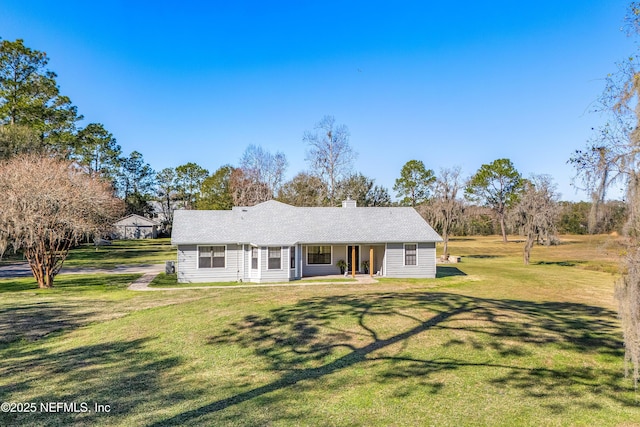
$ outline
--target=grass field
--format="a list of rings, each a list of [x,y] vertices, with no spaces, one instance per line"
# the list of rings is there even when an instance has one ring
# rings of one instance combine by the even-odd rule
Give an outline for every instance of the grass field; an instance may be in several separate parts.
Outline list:
[[[90,243],[85,243],[70,251],[69,255],[64,264],[68,267],[113,268],[118,265],[139,264],[160,264],[166,261],[176,259],[176,250],[171,247],[170,238],[148,240],[114,240],[111,245],[97,247]],[[5,253],[0,265],[13,262],[24,261],[22,254]]]
[[[372,285],[342,283],[338,285],[134,292],[124,289],[131,277],[105,275],[83,280],[61,275],[65,285],[49,291],[37,291],[18,281],[0,281],[0,401],[29,403],[54,402],[86,403],[88,411],[51,413],[0,413],[0,425],[176,425],[318,425],[327,426],[505,425],[558,425],[625,426],[640,425],[640,396],[624,376],[623,349],[613,296],[617,257],[622,249],[616,237],[565,237],[559,247],[534,247],[531,266],[522,265],[521,243],[503,244],[494,236],[452,240],[450,253],[462,256],[462,263],[439,266],[437,280],[384,280]],[[94,404],[109,405],[109,412],[95,413]]]
[[[78,248],[70,252],[69,256],[64,264],[71,267],[84,267],[111,268],[117,265],[138,264],[161,264],[167,261],[176,259],[176,251],[171,246],[169,238],[133,241],[123,240],[114,240],[110,246],[101,246],[97,248],[92,244],[85,244]]]

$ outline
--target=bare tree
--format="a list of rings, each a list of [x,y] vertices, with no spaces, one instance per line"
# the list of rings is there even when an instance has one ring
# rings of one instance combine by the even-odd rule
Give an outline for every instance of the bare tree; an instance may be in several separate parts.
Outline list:
[[[464,203],[463,208],[459,216],[454,228],[456,234],[465,235],[489,235],[496,234],[499,227],[497,215],[495,213],[490,207]]]
[[[632,115],[635,121],[633,128],[627,140],[622,140],[618,147],[621,153],[616,164],[620,165],[621,172],[626,176],[626,197],[628,209],[628,220],[624,230],[627,237],[627,249],[623,265],[623,275],[616,287],[616,296],[619,306],[619,314],[622,321],[625,345],[625,362],[631,362],[633,369],[633,376],[635,386],[640,376],[640,155],[640,103],[638,99],[640,92],[640,71],[635,71],[627,79],[614,106],[614,112],[618,115]],[[634,14],[638,20],[638,10],[636,6]]]
[[[640,379],[640,234],[640,184],[640,176],[635,172],[629,179],[628,188],[628,200],[630,215],[625,229],[627,237],[627,248],[622,265],[623,274],[616,285],[615,296],[618,303],[618,310],[622,325],[625,347],[625,372],[628,376],[628,367],[629,361],[633,367],[633,374],[634,384],[637,388],[638,379]]]
[[[627,150],[625,141],[629,140],[629,130],[631,126],[626,115],[615,117],[597,130],[585,149],[575,151],[569,161],[576,168],[577,174],[574,180],[574,184],[579,181],[578,187],[590,194],[592,202],[588,220],[588,232],[592,234],[603,232],[603,217],[602,206],[605,202],[607,190],[615,183],[624,181],[626,175],[625,171],[626,167]],[[612,99],[601,99],[601,103],[610,103]]]
[[[285,154],[281,152],[277,152],[273,154],[259,146],[251,145],[244,152],[240,162],[240,168],[243,172],[243,177],[253,182],[252,186],[256,187],[260,186],[262,187],[266,186],[270,195],[267,200],[275,197],[283,183],[284,174],[288,165]]]
[[[333,207],[336,203],[336,194],[338,182],[351,174],[353,163],[357,155],[349,145],[349,131],[346,125],[336,125],[334,116],[326,115],[315,125],[315,132],[305,132],[302,140],[309,146],[306,159],[310,163],[312,172],[317,175],[325,182],[328,189],[329,204]]]
[[[433,197],[424,205],[420,207],[423,214],[442,234],[444,242],[443,255],[448,257],[448,244],[449,238],[453,225],[459,218],[463,211],[463,203],[458,196],[464,185],[462,181],[460,167],[444,168],[440,170],[440,174],[436,178],[433,188]]]
[[[270,200],[274,197],[268,185],[263,182],[254,180],[253,177],[248,177],[242,168],[236,168],[231,173],[229,182],[229,186],[234,206],[252,206],[259,203]]]
[[[0,165],[0,186],[3,190],[3,195],[0,199],[0,254],[5,252],[9,245],[16,251],[22,250],[41,289],[53,287],[54,277],[58,274],[72,246],[87,234],[97,236],[109,229],[112,223],[123,211],[122,202],[113,196],[113,192],[109,184],[98,178],[90,176],[75,164],[69,162],[48,157],[30,156],[14,157]]]
[[[616,287],[616,298],[618,302],[625,343],[625,361],[628,374],[628,362],[632,363],[634,384],[636,385],[640,376],[640,101],[640,72],[637,68],[638,55],[636,54],[618,65],[618,71],[609,75],[602,95],[595,110],[608,114],[608,124],[600,129],[596,137],[597,144],[592,144],[582,152],[578,151],[570,161],[575,165],[580,178],[587,183],[587,187],[594,190],[598,200],[604,200],[605,191],[618,179],[626,185],[626,197],[628,220],[624,229],[626,237],[627,246],[622,266],[623,273]],[[640,32],[640,2],[631,2],[626,17],[626,28],[629,35],[637,36]]]
[[[546,175],[535,175],[524,181],[524,189],[518,202],[511,211],[510,216],[514,225],[526,239],[523,254],[524,264],[528,265],[530,261],[530,254],[534,243],[541,240],[547,245],[556,239],[556,225],[560,210],[557,201],[558,197],[550,176]]]

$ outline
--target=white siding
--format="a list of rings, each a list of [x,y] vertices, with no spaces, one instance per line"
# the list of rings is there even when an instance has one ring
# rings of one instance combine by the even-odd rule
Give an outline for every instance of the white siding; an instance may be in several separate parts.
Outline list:
[[[417,265],[404,265],[404,243],[388,243],[386,255],[386,270],[384,273],[385,277],[408,278],[435,278],[436,274],[436,266],[435,243],[431,242],[417,244]],[[411,244],[416,242],[407,242]]]
[[[125,225],[115,226],[115,232],[113,235],[114,238],[119,239],[149,239],[157,237],[157,226]]]
[[[179,245],[177,272],[179,283],[215,282],[220,281],[282,282],[295,279],[295,269],[290,269],[289,246],[282,248],[282,269],[268,270],[268,247],[259,247],[259,270],[251,270],[251,246],[246,245],[228,244],[226,248],[225,268],[216,268],[198,269],[198,245]],[[379,245],[374,245],[374,261],[372,270],[374,274],[382,269],[384,277],[413,278],[434,278],[436,274],[436,266],[435,243],[431,242],[417,243],[417,265],[404,266],[404,243],[390,243],[385,246]],[[332,263],[327,265],[307,265],[307,245],[300,247],[298,252],[301,256],[296,260],[297,265],[302,265],[302,277],[341,274],[336,264],[339,259],[347,260],[346,245],[332,245]],[[360,260],[368,260],[370,245],[362,244],[360,248]]]
[[[288,255],[289,251],[289,247],[281,248],[281,269],[268,269],[268,247],[260,247],[260,251],[259,255],[260,259],[259,263],[260,269],[260,282],[278,282],[289,281],[289,260]]]
[[[235,244],[226,245],[225,268],[198,268],[198,245],[178,245],[178,254],[177,277],[179,283],[227,282],[237,281],[243,278],[242,267],[242,247]]]

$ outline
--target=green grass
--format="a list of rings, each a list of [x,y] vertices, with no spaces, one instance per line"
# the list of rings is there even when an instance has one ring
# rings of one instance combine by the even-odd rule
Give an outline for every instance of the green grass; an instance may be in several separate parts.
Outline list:
[[[151,287],[156,288],[181,288],[200,287],[223,286],[237,286],[245,283],[235,281],[231,282],[217,282],[195,283],[177,283],[177,274],[171,274],[161,273],[148,285]]]
[[[124,315],[130,311],[122,308],[127,305],[121,303],[128,298],[126,287],[141,275],[137,274],[117,274],[103,275],[60,275],[56,277],[53,289],[39,289],[36,281],[32,278],[0,279],[0,349],[12,349],[14,344],[35,341],[52,334],[76,328],[80,325],[101,319]]]
[[[497,237],[451,241],[451,253],[463,256],[461,264],[439,265],[437,280],[383,280],[371,285],[345,283],[340,285],[190,290],[175,292],[131,292],[105,275],[92,285],[80,284],[47,291],[24,290],[15,283],[0,297],[0,400],[22,402],[94,402],[111,405],[111,413],[0,413],[0,425],[218,425],[241,426],[268,425],[399,425],[563,425],[632,426],[640,420],[640,400],[631,381],[623,377],[623,350],[613,297],[614,274],[594,269],[591,265],[615,266],[614,255],[607,254],[608,237],[570,238],[562,246],[534,249],[531,266],[522,265],[519,243],[498,244]]]
[[[6,279],[0,279],[0,293],[23,291],[34,291],[41,295],[60,294],[68,293],[77,294],[83,292],[93,292],[99,295],[106,291],[120,290],[124,289],[133,281],[142,275],[140,274],[112,274],[108,275],[102,274],[83,275],[77,274],[62,274],[55,277],[53,290],[39,289],[37,283],[33,277],[26,278]]]
[[[65,262],[65,266],[74,267],[107,268],[114,268],[119,265],[144,264],[160,264],[166,261],[176,259],[176,250],[171,246],[169,237],[159,239],[131,240],[113,240],[111,245],[97,247],[90,243],[84,243],[71,250]],[[21,253],[15,254],[8,252],[3,255],[0,265],[13,262],[25,261]]]
[[[84,244],[70,252],[65,265],[71,267],[80,267],[113,268],[119,265],[142,264],[160,264],[166,261],[176,259],[176,250],[172,247],[168,238],[161,239],[129,240],[113,240],[112,245],[96,247],[92,244]]]
[[[553,246],[534,245],[531,256],[531,264],[552,264],[575,267],[589,270],[619,273],[619,267],[618,258],[625,253],[621,238],[616,236],[601,235],[595,236],[574,235],[570,236],[561,236],[560,245]],[[504,244],[499,236],[486,236],[484,237],[462,238],[454,238],[450,240],[450,254],[473,258],[488,259],[506,257],[522,259],[524,243],[521,236],[510,236],[508,243]]]
[[[181,288],[200,287],[231,286],[256,285],[256,283],[248,282],[239,282],[235,281],[231,282],[215,282],[193,283],[177,283],[177,274],[169,274],[161,273],[148,285],[153,288]],[[311,278],[299,281],[283,282],[262,283],[259,285],[274,284],[279,284],[300,285],[306,282],[333,283],[346,283],[351,282],[355,283],[357,280],[352,278],[322,279]]]

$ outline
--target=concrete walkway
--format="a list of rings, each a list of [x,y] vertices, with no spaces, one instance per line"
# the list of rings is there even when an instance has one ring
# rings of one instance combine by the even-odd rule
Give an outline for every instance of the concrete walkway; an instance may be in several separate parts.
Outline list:
[[[356,275],[355,281],[343,282],[338,281],[334,282],[329,281],[315,282],[311,279],[304,279],[290,282],[280,283],[250,284],[245,284],[221,286],[201,286],[179,287],[172,288],[164,287],[152,288],[147,285],[160,273],[158,272],[149,272],[130,284],[128,289],[138,291],[175,291],[201,289],[224,289],[247,288],[274,287],[309,286],[336,285],[344,285],[367,284],[377,283],[377,280],[368,275]],[[350,276],[329,276],[322,279],[332,278],[338,279],[350,278]]]
[[[159,265],[160,269],[151,269],[151,271],[144,272],[142,276],[130,284],[128,287],[129,290],[138,291],[145,291],[162,290],[162,288],[149,288],[148,285],[156,278],[158,274],[164,270],[164,265]]]

